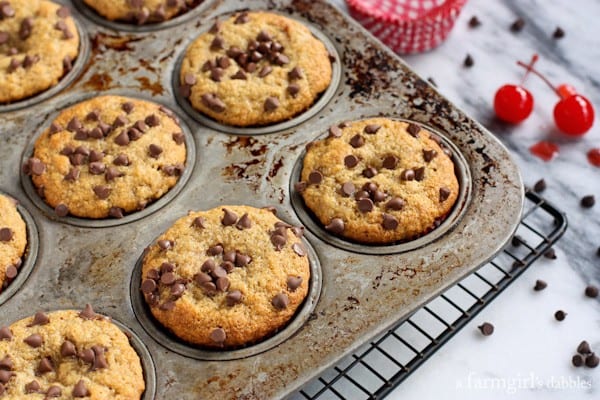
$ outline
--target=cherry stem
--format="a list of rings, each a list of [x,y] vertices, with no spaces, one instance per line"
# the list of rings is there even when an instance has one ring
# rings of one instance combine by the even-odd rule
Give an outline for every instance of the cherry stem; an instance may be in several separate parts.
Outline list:
[[[538,60],[539,58],[538,54],[534,54],[531,59],[531,60],[528,65],[525,66],[527,70],[523,76],[520,83],[520,86],[523,86],[526,79],[528,75],[531,71],[533,67]]]
[[[562,98],[561,94],[558,90],[545,76],[535,69],[534,70],[533,65],[537,59],[537,55],[534,55],[530,64],[525,64],[525,63],[521,61],[517,61],[517,65],[518,65],[527,69],[527,73],[531,72],[543,80],[558,96]]]

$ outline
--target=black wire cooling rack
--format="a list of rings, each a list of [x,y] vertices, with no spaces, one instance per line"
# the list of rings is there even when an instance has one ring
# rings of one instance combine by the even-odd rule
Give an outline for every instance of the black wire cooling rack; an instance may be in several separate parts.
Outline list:
[[[340,400],[382,399],[401,383],[468,323],[554,244],[566,230],[567,222],[564,214],[534,192],[528,191],[522,218],[515,237],[497,257],[432,301],[411,316],[344,359],[337,365],[330,368],[291,396],[290,400],[318,399],[323,400]]]

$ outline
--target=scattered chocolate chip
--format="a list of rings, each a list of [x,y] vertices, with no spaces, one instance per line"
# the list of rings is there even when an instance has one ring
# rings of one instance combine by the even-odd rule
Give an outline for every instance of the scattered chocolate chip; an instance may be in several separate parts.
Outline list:
[[[217,35],[216,35],[210,45],[210,50],[215,51],[220,50],[224,48],[224,41],[222,37]]]
[[[383,160],[382,164],[383,168],[388,169],[395,169],[397,166],[399,161],[398,158],[392,155],[387,155]]]
[[[392,198],[386,205],[386,208],[392,210],[398,211],[403,209],[405,205],[405,204],[404,200],[398,197],[394,197],[396,198]]]
[[[239,290],[235,290],[228,293],[225,298],[226,302],[226,304],[230,307],[240,303],[242,298],[242,294]]]
[[[463,62],[464,67],[470,68],[471,67],[474,65],[474,60],[470,54],[467,54]]]
[[[28,160],[28,162],[29,170],[32,175],[40,176],[44,173],[46,169],[46,165],[40,160],[37,158],[33,157]]]
[[[407,130],[408,133],[412,136],[416,138],[417,138],[419,133],[421,130],[420,126],[417,125],[412,123],[409,123]]]
[[[47,315],[45,313],[41,312],[37,312],[34,316],[32,322],[27,326],[30,327],[40,325],[45,325],[49,323],[49,319]]]
[[[287,241],[286,237],[278,234],[273,234],[271,237],[271,241],[277,251],[279,251],[284,247],[287,242]]]
[[[105,185],[97,185],[99,186],[94,186],[93,189],[94,192],[98,198],[103,200],[108,198],[110,196],[112,189],[109,187]]]
[[[74,344],[68,340],[65,340],[62,344],[60,349],[60,353],[62,357],[72,357],[76,356],[77,353],[76,348]]]
[[[157,243],[160,249],[164,251],[172,249],[174,246],[174,242],[170,240],[162,239],[160,240],[158,240]],[[164,263],[163,266],[166,264],[168,263]],[[171,264],[170,264],[168,265],[173,265]]]
[[[588,342],[584,340],[579,344],[577,348],[577,352],[584,355],[592,353],[591,348]]]
[[[13,372],[2,370],[0,370],[0,384],[4,383],[4,384],[8,383],[8,382],[14,374]]]
[[[210,247],[207,252],[209,254],[207,255],[216,256],[222,254],[224,249],[222,245],[217,245]]]
[[[224,208],[223,210],[224,214],[224,216],[221,221],[224,226],[229,226],[233,225],[237,222],[238,218],[237,214],[229,210]]]
[[[259,72],[259,77],[263,78],[269,75],[273,70],[271,66],[265,65]]]
[[[289,304],[289,300],[288,296],[284,293],[280,293],[276,295],[275,295],[272,300],[271,302],[274,307],[279,310],[282,310],[287,308]]]
[[[6,268],[5,275],[8,280],[11,280],[15,278],[18,274],[18,269],[13,265],[11,265]]]
[[[556,27],[555,31],[553,33],[552,37],[555,39],[560,39],[564,37],[565,35],[565,31],[560,27]]]
[[[547,283],[545,281],[541,280],[536,280],[536,282],[534,288],[535,291],[539,291],[543,290],[547,287]]]
[[[130,142],[130,138],[127,132],[126,131],[122,131],[114,140],[115,143],[121,146],[125,146],[129,144]]]
[[[594,353],[592,353],[586,357],[585,361],[585,365],[590,368],[595,368],[599,365],[600,361],[599,357]]]
[[[290,81],[295,80],[297,80],[303,78],[303,74],[304,75],[300,67],[294,67],[288,74],[288,78]]]
[[[225,111],[226,107],[225,103],[217,97],[217,95],[213,93],[207,93],[202,95],[201,100],[203,104],[211,110],[218,113]]]
[[[562,321],[566,318],[567,314],[567,313],[561,310],[559,310],[555,312],[554,316],[557,321]]]
[[[395,216],[388,214],[383,214],[383,218],[382,225],[385,230],[394,230],[398,227],[399,223],[399,222]]]
[[[231,79],[242,80],[246,80],[247,78],[246,74],[243,70],[239,69],[235,74],[231,76]]]
[[[15,16],[15,11],[11,5],[6,1],[4,1],[0,3],[0,15],[5,18],[11,18]]]
[[[113,164],[119,166],[128,166],[129,164],[129,160],[127,155],[125,154],[120,154],[113,160]]]
[[[106,166],[104,163],[100,162],[91,162],[89,166],[89,170],[92,175],[98,175],[103,174],[106,170]]]
[[[72,392],[73,397],[77,397],[78,398],[90,396],[90,392],[89,391],[85,385],[85,383],[83,380],[79,380],[75,386]]]
[[[238,253],[236,253],[235,260],[235,266],[240,267],[244,267],[248,265],[252,260],[253,259],[249,256],[244,254]]]
[[[91,370],[94,371],[101,369],[104,369],[108,367],[108,365],[107,361],[105,357],[105,351],[104,347],[97,345],[93,345],[92,349],[95,355]]]
[[[55,208],[54,210],[56,215],[59,217],[65,217],[69,214],[69,210],[67,206],[63,203],[59,203]]]
[[[353,195],[355,191],[355,185],[351,182],[345,182],[341,187],[341,191],[344,196],[349,197]]]
[[[113,218],[119,219],[124,217],[124,210],[118,207],[111,207],[109,210],[109,216],[111,216]]]
[[[373,124],[369,124],[364,128],[364,132],[367,134],[375,134],[381,129],[381,125]]]
[[[38,334],[33,334],[24,339],[25,343],[34,348],[40,347],[42,345],[43,341],[42,337]]]
[[[52,398],[61,397],[62,393],[62,391],[60,387],[58,386],[52,386],[47,390],[46,394],[46,398]]]
[[[11,358],[7,354],[7,356],[0,360],[0,370],[7,370],[9,371],[13,369],[13,362]]]
[[[11,331],[8,327],[5,326],[0,328],[0,340],[8,340],[8,341],[12,340],[13,336],[12,332]]]
[[[599,288],[593,285],[588,285],[585,290],[585,295],[590,298],[597,298],[599,293]]]
[[[226,332],[221,328],[216,328],[211,331],[210,335],[210,339],[214,342],[218,344],[221,344],[225,342],[226,338]]]
[[[361,135],[357,134],[350,139],[350,145],[351,143],[352,147],[357,148],[362,147],[365,143],[364,139]]]
[[[338,138],[342,136],[342,130],[337,126],[334,125],[329,128],[329,137],[332,138]]]
[[[84,308],[78,315],[81,318],[85,320],[91,320],[96,319],[98,315],[95,313],[91,305],[89,303],[87,304],[86,304]]]
[[[148,152],[150,156],[151,157],[156,159],[157,158],[162,154],[163,150],[161,146],[154,144],[150,144]]]
[[[544,255],[545,258],[551,259],[553,260],[557,258],[555,250],[553,248],[549,248],[549,249],[545,251],[543,255]]]
[[[592,208],[595,204],[595,197],[592,195],[587,195],[582,198],[580,203],[582,207],[587,208]]]
[[[275,97],[268,97],[265,101],[264,106],[264,110],[268,112],[270,112],[276,110],[279,106],[280,105],[279,100]]]
[[[521,18],[519,18],[513,22],[510,27],[510,30],[513,32],[519,32],[523,29],[525,25],[525,21]]]
[[[481,21],[479,20],[477,16],[472,16],[469,21],[468,23],[469,27],[474,28],[478,27],[481,25]]]
[[[317,185],[321,183],[323,179],[323,176],[321,172],[317,171],[313,171],[309,174],[308,179],[309,183]]]
[[[234,21],[234,24],[244,24],[248,22],[249,20],[249,16],[247,12],[243,12],[239,14]]]
[[[492,335],[494,331],[494,326],[490,323],[486,322],[481,325],[478,328],[484,336],[488,336]]]
[[[533,188],[536,193],[541,193],[545,190],[547,186],[545,181],[544,179],[540,179],[535,183]]]
[[[420,181],[424,180],[425,176],[425,167],[421,167],[414,170],[415,174],[415,179],[416,181]]]
[[[362,175],[367,178],[372,178],[377,175],[378,172],[376,168],[372,167],[367,167],[362,171]]]
[[[239,230],[247,229],[251,228],[252,224],[250,219],[247,213],[245,213],[239,220],[236,224],[236,228],[241,229]]]
[[[6,242],[10,241],[13,237],[14,233],[13,232],[10,228],[6,227],[0,229],[0,242]]]
[[[67,56],[64,57],[63,62],[63,69],[64,73],[67,73],[71,71],[73,67],[72,61],[73,61],[71,57],[67,55]]]
[[[451,192],[448,188],[444,187],[443,187],[439,189],[439,201],[442,202],[446,201],[449,197],[451,193]]]
[[[342,219],[338,218],[333,218],[328,225],[324,226],[326,230],[335,234],[340,234],[344,231],[345,227],[344,221]]]
[[[174,309],[175,307],[175,302],[173,301],[167,301],[159,306],[159,309],[163,311],[170,311]],[[213,285],[214,287],[214,284]]]
[[[415,179],[415,171],[411,169],[405,169],[407,170],[403,170],[400,175],[400,179],[403,181],[411,181]]]
[[[25,385],[25,393],[28,394],[35,393],[39,393],[41,389],[41,387],[39,383],[35,380],[33,380]]]
[[[363,198],[359,200],[358,199],[357,205],[359,210],[364,213],[372,211],[374,207],[373,201],[371,199],[367,198]]]
[[[584,363],[584,359],[581,355],[577,354],[572,357],[572,362],[573,366],[578,367],[582,366]]]
[[[52,372],[54,371],[54,367],[51,358],[47,357],[43,357],[38,365],[37,371],[38,375],[41,375],[45,373]]]

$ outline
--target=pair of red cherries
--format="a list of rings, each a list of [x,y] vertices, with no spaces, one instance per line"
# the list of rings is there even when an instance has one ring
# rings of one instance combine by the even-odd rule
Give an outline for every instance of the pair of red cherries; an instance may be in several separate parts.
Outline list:
[[[544,76],[533,68],[539,57],[535,54],[528,65],[518,60],[517,65],[528,69],[520,85],[507,84],[503,86],[496,92],[494,100],[494,109],[497,117],[506,122],[516,124],[525,120],[533,111],[534,99],[530,92],[521,85],[529,72],[538,76],[551,87],[554,92],[560,97],[560,101],[555,105],[553,113],[555,122],[558,129],[567,135],[576,137],[584,135],[592,127],[594,120],[594,108],[587,98],[577,93],[573,86],[566,84],[562,84],[556,87]]]

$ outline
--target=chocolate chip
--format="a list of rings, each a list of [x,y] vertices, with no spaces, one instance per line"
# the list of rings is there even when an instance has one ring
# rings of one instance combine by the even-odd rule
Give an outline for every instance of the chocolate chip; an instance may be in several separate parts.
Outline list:
[[[383,160],[382,164],[383,168],[390,169],[395,169],[397,166],[399,161],[398,158],[392,155],[387,155]]]
[[[43,341],[42,337],[38,334],[33,334],[24,339],[25,343],[34,348],[38,348],[42,345]]]
[[[216,328],[211,331],[210,335],[210,339],[214,342],[218,344],[222,344],[225,342],[226,338],[226,332],[221,328]]]
[[[513,22],[510,27],[510,30],[513,32],[519,32],[523,29],[525,25],[525,21],[521,18],[519,18]]]
[[[231,76],[231,79],[244,80],[248,79],[247,78],[246,74],[243,70],[239,69],[235,74]]]
[[[224,214],[224,216],[221,221],[224,226],[229,226],[233,225],[237,222],[238,218],[237,214],[229,210],[224,208],[223,210]]]
[[[560,27],[556,27],[555,31],[553,33],[552,37],[555,39],[560,39],[564,37],[565,35],[565,31]]]
[[[123,111],[129,114],[134,110],[134,104],[131,102],[124,102],[121,107]]]
[[[439,189],[439,201],[442,202],[446,201],[449,197],[451,193],[451,192],[448,188],[444,187],[443,187]]]
[[[536,282],[534,288],[535,291],[539,291],[543,290],[547,287],[547,283],[545,281],[541,280],[536,280]]]
[[[225,111],[226,107],[225,103],[217,97],[217,95],[213,93],[207,93],[202,95],[201,100],[203,104],[211,110],[218,113]]]
[[[469,27],[474,28],[478,27],[481,25],[481,21],[479,20],[477,16],[472,16],[469,21],[468,23]]]
[[[420,126],[417,125],[412,123],[409,123],[407,130],[410,135],[416,138],[417,138],[419,133],[421,130]]]
[[[215,266],[210,272],[211,276],[215,279],[223,278],[227,276],[227,272],[226,269],[219,265],[220,266]]]
[[[287,92],[294,98],[297,96],[300,91],[300,87],[299,85],[295,83],[291,83],[287,88]]]
[[[236,228],[241,229],[239,230],[247,229],[251,228],[252,224],[250,219],[247,213],[245,213],[239,220],[236,224]]]
[[[224,48],[224,41],[222,37],[217,35],[213,40],[210,45],[210,50],[215,51],[216,51],[220,50]]]
[[[68,340],[65,340],[62,344],[61,346],[60,353],[62,357],[73,357],[77,355],[76,349],[74,344]]]
[[[221,82],[224,73],[223,69],[219,68],[214,68],[213,70],[212,68],[210,75],[210,79],[214,81],[215,82]]]
[[[25,393],[27,394],[36,393],[40,392],[41,388],[40,384],[35,380],[33,380],[25,385]]]
[[[422,181],[425,177],[425,167],[421,167],[414,170],[415,176],[415,180],[418,181]]]
[[[125,154],[120,154],[113,160],[113,164],[119,166],[128,166],[129,164],[129,160],[127,155]]]
[[[167,272],[162,275],[160,279],[160,283],[169,286],[175,283],[176,279],[177,279],[174,273],[172,272]]]
[[[321,183],[323,179],[323,176],[321,172],[317,171],[313,171],[309,174],[308,179],[309,183],[317,185]]]
[[[472,67],[474,64],[474,60],[470,54],[467,54],[463,62],[463,65],[468,68]]]
[[[395,197],[390,200],[386,205],[386,209],[388,209],[398,211],[403,209],[405,205],[405,204],[404,200],[398,197]]]
[[[8,280],[11,280],[15,278],[18,274],[18,270],[14,265],[10,265],[6,268],[5,275]]]
[[[239,290],[235,290],[228,293],[225,298],[226,302],[226,304],[230,307],[240,303],[242,298],[242,294]]]
[[[341,191],[344,196],[348,197],[352,196],[355,192],[355,185],[351,182],[345,182],[341,187]]]
[[[91,370],[94,371],[101,369],[107,368],[108,366],[107,359],[106,361],[105,355],[105,351],[104,347],[97,345],[93,345],[92,349],[95,355]]]
[[[111,188],[105,185],[97,185],[99,186],[94,186],[93,189],[94,192],[98,198],[103,200],[107,199],[110,195],[112,190]]]
[[[230,285],[230,282],[228,278],[226,277],[218,277],[216,281],[216,287],[218,291],[222,292],[226,292]]]
[[[0,3],[0,14],[5,18],[11,18],[15,16],[15,11],[12,7],[7,1],[4,1]]]
[[[81,398],[82,397],[86,397],[90,396],[90,392],[89,391],[85,385],[85,383],[83,380],[79,380],[75,386],[72,392],[73,397]]]
[[[304,74],[303,75],[302,69],[296,66],[292,70],[288,72],[288,78],[290,81],[297,80],[303,78]]]
[[[234,21],[234,24],[244,24],[248,22],[249,20],[249,16],[247,12],[243,12],[239,14]]]
[[[15,374],[9,371],[0,370],[0,383],[2,383],[6,384],[11,378]]]
[[[287,241],[286,237],[281,235],[276,234],[271,236],[271,241],[277,251],[279,251],[284,247],[287,242]]]
[[[7,370],[9,371],[13,369],[13,362],[11,358],[7,354],[7,356],[0,360],[0,370]]]
[[[592,285],[588,285],[585,290],[585,295],[590,298],[597,298],[599,293],[598,287]]]
[[[561,310],[559,310],[555,312],[554,316],[557,321],[562,321],[566,318],[567,314],[567,313]]]
[[[271,66],[265,65],[259,72],[259,77],[263,78],[270,74],[273,70]]]
[[[67,73],[71,71],[73,67],[72,61],[73,61],[71,57],[67,55],[67,56],[64,57],[63,62],[63,69],[64,73]]]
[[[359,210],[364,213],[372,211],[374,207],[374,205],[371,199],[367,198],[363,198],[363,199],[358,200],[357,205]]]
[[[62,391],[60,387],[58,386],[52,386],[47,390],[46,394],[46,398],[52,398],[61,397],[62,393]]]
[[[106,170],[106,166],[104,163],[100,162],[91,162],[89,166],[89,170],[92,175],[98,175],[103,174]]]
[[[584,355],[589,354],[592,352],[590,346],[588,342],[584,340],[579,344],[577,348],[577,352]]]
[[[592,195],[585,195],[581,200],[581,206],[585,208],[592,208],[595,204],[595,197]]]
[[[545,190],[547,186],[545,181],[544,179],[540,179],[535,183],[533,188],[536,193],[541,193]]]
[[[0,229],[0,242],[6,242],[10,241],[13,237],[14,233],[13,232],[10,228],[5,227]]]
[[[56,215],[59,217],[66,217],[69,213],[69,208],[63,203],[59,203],[55,208],[54,210]]]
[[[555,251],[553,248],[550,248],[543,253],[545,254],[543,254],[545,258],[551,259],[553,260],[557,258]]]
[[[26,326],[30,327],[40,325],[45,325],[49,323],[50,322],[48,317],[45,313],[41,312],[37,312],[34,316],[32,322],[28,325]]]
[[[494,332],[494,326],[490,323],[486,322],[479,326],[477,327],[484,336],[489,336],[493,334]]]
[[[594,354],[596,353],[592,353],[586,357],[585,361],[585,365],[590,368],[595,368],[599,365],[600,361],[599,357]]]
[[[8,327],[5,326],[0,328],[0,340],[8,340],[8,341],[12,340],[13,336],[12,332],[11,331]]]
[[[378,188],[376,183],[372,182],[366,182],[361,189],[370,193],[371,193],[375,192]]]
[[[109,216],[110,216],[114,218],[119,219],[124,217],[124,210],[120,208],[116,207],[111,207],[109,210]]]
[[[579,367],[583,365],[584,363],[584,359],[581,355],[577,354],[572,357],[572,365],[576,367]]]
[[[357,157],[353,155],[349,155],[344,158],[344,163],[347,168],[353,168],[357,165],[359,161]]]
[[[149,152],[150,157],[157,159],[163,151],[162,147],[158,145],[154,144],[150,144],[148,154]]]
[[[279,100],[275,97],[269,97],[265,100],[264,105],[264,109],[265,111],[270,112],[276,110],[279,106],[280,105]]]
[[[394,230],[398,227],[399,223],[399,222],[395,216],[388,214],[383,214],[383,218],[382,225],[385,230]]]
[[[194,281],[200,286],[201,286],[205,283],[210,282],[212,282],[212,277],[208,274],[205,272],[201,272],[195,275],[194,276]]]
[[[276,295],[275,295],[272,300],[271,302],[274,307],[279,310],[282,310],[287,308],[289,304],[289,300],[288,296],[284,293],[280,293]]]
[[[52,361],[49,357],[43,357],[38,365],[37,371],[38,375],[41,375],[45,373],[52,372],[54,371],[54,367]]]
[[[28,159],[29,171],[30,171],[32,175],[40,176],[41,175],[45,172],[46,168],[46,166],[42,161],[37,158],[33,158]]]
[[[338,218],[333,218],[328,225],[324,226],[326,230],[335,234],[340,234],[344,231],[345,227],[344,221],[342,219]]]
[[[33,18],[31,17],[25,17],[21,22],[19,33],[19,36],[21,40],[25,40],[29,38],[30,37],[33,26]]]
[[[156,283],[154,280],[150,279],[145,279],[142,283],[141,288],[142,292],[146,294],[152,293],[157,287]]]
[[[305,246],[301,243],[294,243],[292,246],[293,251],[299,256],[302,257],[306,256],[307,252]]]
[[[145,133],[147,131],[148,127],[143,120],[139,120],[134,123],[133,127],[141,133]]]
[[[173,301],[167,301],[159,306],[159,309],[163,311],[170,311],[174,309],[175,307],[175,302]]]
[[[210,247],[207,252],[208,254],[212,256],[216,256],[222,254],[224,249],[222,245],[216,245],[211,247]]]
[[[239,253],[236,253],[235,260],[235,266],[240,267],[244,267],[248,265],[252,260],[253,259],[249,256],[244,254]]]
[[[415,171],[411,169],[405,169],[407,170],[403,170],[400,175],[400,179],[403,181],[411,181],[415,179]]]
[[[342,130],[337,126],[334,125],[329,128],[329,137],[332,138],[338,138],[342,136]]]
[[[364,138],[360,135],[357,134],[350,139],[350,145],[351,143],[352,147],[357,148],[362,147],[365,143]]]
[[[164,251],[172,249],[174,246],[174,242],[170,240],[162,239],[160,240],[158,240],[157,243],[160,249]],[[165,264],[169,265],[173,265],[172,264],[164,263],[163,262],[163,267]],[[174,268],[171,268],[171,272],[173,269]],[[164,267],[163,270],[164,272]]]
[[[97,314],[94,311],[91,305],[89,303],[87,304],[86,304],[84,308],[78,315],[81,318],[85,320],[92,320],[97,318]]]
[[[126,131],[122,131],[114,140],[115,143],[121,146],[125,146],[129,144],[130,142],[130,138],[127,132]]]

